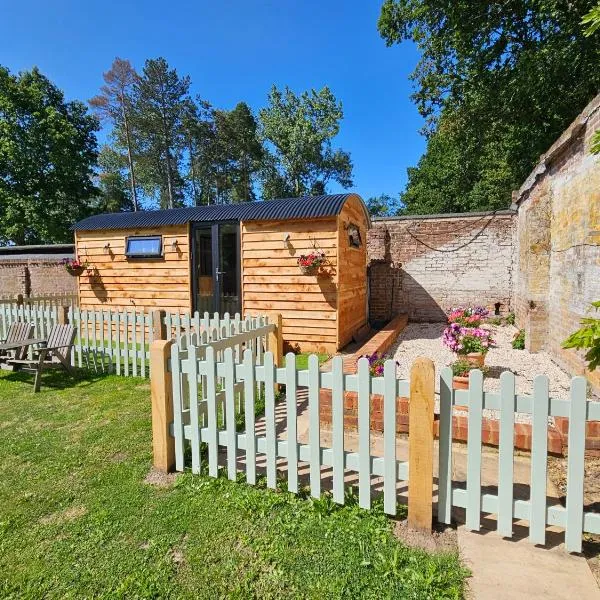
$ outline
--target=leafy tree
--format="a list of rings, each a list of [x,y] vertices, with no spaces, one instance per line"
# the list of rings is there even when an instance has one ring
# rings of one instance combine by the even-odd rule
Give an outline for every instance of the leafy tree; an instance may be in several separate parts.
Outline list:
[[[146,60],[142,74],[136,81],[134,99],[134,125],[138,133],[139,180],[147,195],[159,198],[161,208],[172,208],[183,205],[184,193],[184,182],[180,168],[185,142],[183,124],[185,112],[189,102],[190,77],[179,77],[175,69],[171,69],[164,58]]]
[[[131,194],[130,181],[126,175],[127,158],[106,144],[99,153],[98,163],[100,171],[97,177],[97,185],[99,192],[92,204],[95,213],[104,213],[130,211],[134,210]]]
[[[402,213],[403,206],[400,200],[387,194],[382,194],[378,196],[370,197],[366,202],[367,207],[371,216],[379,217],[395,216]]]
[[[426,121],[427,149],[418,166],[409,171],[409,181],[402,199],[411,213],[487,209],[509,206],[511,192],[523,181],[540,157],[600,88],[600,71],[596,68],[600,57],[600,41],[582,35],[581,18],[590,8],[590,1],[542,0],[535,2],[520,0],[498,3],[439,0],[385,0],[379,20],[379,31],[389,45],[409,39],[418,45],[422,56],[412,76],[416,88],[413,98]]]
[[[583,17],[582,24],[586,25],[583,33],[588,37],[594,34],[600,27],[600,4],[596,5],[590,12]],[[592,139],[591,146],[592,152],[597,154],[600,153],[600,130],[597,130]]]
[[[89,102],[92,107],[101,119],[109,121],[113,126],[113,134],[115,138],[116,146],[124,146],[127,156],[129,176],[130,195],[134,210],[138,210],[139,206],[136,183],[134,159],[134,143],[132,95],[136,83],[139,77],[129,61],[116,57],[109,70],[102,75],[105,82],[101,89],[101,93],[93,97]]]
[[[66,102],[62,92],[36,68],[13,76],[6,68],[0,66],[0,242],[19,244],[65,242],[73,240],[70,225],[90,214],[90,201],[97,191],[92,181],[93,170],[97,157],[97,143],[95,133],[98,129],[97,119],[88,113],[86,106],[79,101]]]
[[[339,126],[343,116],[342,107],[327,86],[319,91],[304,92],[298,96],[287,87],[282,92],[274,85],[268,97],[268,106],[259,112],[262,134],[272,150],[271,155],[265,159],[263,170],[263,194],[265,198],[323,193],[329,181],[334,180],[345,188],[352,186],[352,165],[349,153],[342,150],[332,148],[331,141],[339,132]]]

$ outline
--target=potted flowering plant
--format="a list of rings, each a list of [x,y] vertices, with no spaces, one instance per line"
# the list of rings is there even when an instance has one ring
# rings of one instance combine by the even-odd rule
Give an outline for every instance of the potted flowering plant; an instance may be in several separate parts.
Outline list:
[[[448,323],[456,323],[465,327],[479,327],[484,320],[488,317],[489,311],[483,306],[462,308],[462,307],[452,309],[449,313],[448,318]]]
[[[450,365],[453,375],[453,389],[469,389],[469,375],[470,371],[477,367],[464,358],[461,358]]]
[[[367,358],[369,362],[369,369],[371,376],[377,377],[379,376],[383,376],[384,370],[384,365],[387,359],[392,358],[387,355],[374,352],[373,354],[367,355],[363,355],[358,358]],[[398,363],[396,360],[396,366]]]
[[[465,356],[467,360],[476,367],[482,367],[487,353],[494,342],[489,331],[480,327],[464,327],[457,323],[452,323],[444,330],[443,339],[443,343],[454,352],[459,355]]]
[[[325,254],[321,252],[314,251],[306,255],[302,255],[298,258],[297,262],[303,274],[311,274],[317,271],[325,262]]]
[[[62,263],[69,274],[74,276],[78,276],[82,274],[89,266],[88,260],[83,260],[77,257],[73,259],[67,258],[63,259]]]

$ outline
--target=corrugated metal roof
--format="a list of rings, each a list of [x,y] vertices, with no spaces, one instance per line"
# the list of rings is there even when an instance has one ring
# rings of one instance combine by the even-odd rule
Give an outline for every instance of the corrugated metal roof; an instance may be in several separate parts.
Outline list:
[[[283,199],[236,204],[204,206],[174,209],[104,214],[94,216],[84,219],[73,226],[74,230],[123,229],[146,228],[186,224],[190,222],[249,221],[305,219],[334,216],[340,213],[345,202],[351,194],[336,194],[319,196]]]

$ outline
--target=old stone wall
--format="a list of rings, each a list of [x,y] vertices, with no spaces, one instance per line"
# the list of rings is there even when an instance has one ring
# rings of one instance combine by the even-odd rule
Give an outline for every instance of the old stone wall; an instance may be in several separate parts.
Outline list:
[[[370,317],[372,321],[386,320],[401,312],[406,312],[412,321],[443,321],[448,308],[461,305],[483,304],[504,314],[511,309],[512,282],[514,263],[514,214],[508,210],[494,213],[480,213],[415,217],[400,217],[374,221],[368,236],[370,303]]]
[[[518,325],[526,330],[526,347],[532,351],[546,349],[558,363],[571,373],[585,374],[592,385],[600,391],[600,372],[588,373],[581,353],[563,349],[560,344],[578,327],[580,319],[587,314],[592,301],[600,300],[600,157],[590,153],[590,140],[594,132],[600,128],[600,94],[590,104],[541,159],[538,165],[514,197],[518,210],[515,262],[515,285],[514,302]]]
[[[63,258],[72,256],[68,249],[58,254],[50,245],[48,255],[43,255],[38,250],[28,255],[27,251],[15,252],[10,248],[0,249],[0,298],[16,299],[19,294],[26,297],[77,295],[77,278],[68,273],[61,262]]]

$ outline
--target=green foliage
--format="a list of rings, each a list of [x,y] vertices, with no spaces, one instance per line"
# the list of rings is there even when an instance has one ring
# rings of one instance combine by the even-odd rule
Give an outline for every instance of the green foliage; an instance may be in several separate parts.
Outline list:
[[[459,359],[451,364],[450,366],[452,370],[453,376],[463,377],[467,377],[472,369],[478,368],[465,359]]]
[[[327,86],[318,91],[314,90],[297,95],[287,87],[282,91],[273,86],[268,97],[268,105],[259,112],[262,134],[272,151],[263,171],[263,196],[267,198],[324,193],[328,182],[333,179],[346,189],[352,185],[352,164],[348,153],[340,149],[332,149],[331,141],[338,133],[343,114],[342,106]]]
[[[592,36],[600,27],[600,3],[582,18],[582,24],[587,25],[583,33],[587,36]],[[600,130],[597,130],[591,140],[591,151],[596,154],[600,153]]]
[[[513,312],[511,312],[507,314],[506,319],[506,323],[509,325],[515,325],[516,320],[515,313]]]
[[[398,197],[396,198],[386,194],[381,194],[381,195],[368,198],[366,202],[367,207],[371,216],[376,217],[381,217],[396,216],[403,213],[404,206]]]
[[[588,363],[588,369],[591,371],[595,370],[600,364],[600,318],[586,317],[580,321],[582,327],[570,335],[563,343],[562,348],[588,349],[585,355],[585,359]],[[600,301],[592,302],[591,306],[597,311],[600,309]]]
[[[521,350],[525,349],[525,329],[520,329],[513,338],[512,343],[512,348],[514,349]]]
[[[112,135],[113,144],[109,151],[118,156],[118,160],[113,159],[107,167],[100,161],[101,173],[100,178],[104,185],[103,196],[112,196],[112,202],[118,202],[118,188],[120,180],[124,178],[123,172],[127,170],[127,177],[129,181],[129,195],[133,210],[138,210],[139,206],[135,170],[134,152],[136,133],[133,126],[133,92],[139,76],[129,61],[117,57],[113,62],[110,69],[103,74],[104,83],[99,94],[89,100],[89,104],[96,113],[103,121],[111,123],[113,127]]]
[[[135,210],[125,172],[124,157],[109,146],[103,146],[99,154],[98,163],[100,170],[97,180],[97,186],[100,192],[93,203],[95,212],[105,213]]]
[[[185,109],[189,101],[190,77],[180,77],[175,69],[171,69],[165,59],[161,58],[146,60],[142,74],[136,81],[134,89],[133,112],[133,123],[137,133],[136,150],[139,183],[147,195],[158,200],[160,208],[172,208],[183,205],[184,193],[184,182],[180,168],[184,146],[184,137],[183,122]]]
[[[66,102],[62,92],[35,68],[16,75],[11,74],[8,69],[0,66],[0,243],[29,244],[73,241],[70,225],[90,214],[90,201],[97,191],[92,182],[93,169],[98,155],[95,133],[98,129],[97,121],[80,101]]]
[[[589,10],[589,1],[546,0],[533,3],[524,0],[506,3],[452,2],[433,0],[385,0],[379,20],[379,31],[389,45],[409,40],[418,46],[422,56],[412,76],[416,88],[413,98],[426,121],[427,148],[417,167],[410,169],[407,188],[402,197],[408,213],[451,212],[507,208],[511,201],[511,191],[519,186],[548,148],[597,92],[600,85],[600,71],[596,68],[600,57],[600,39],[583,35],[581,19]]]
[[[429,554],[403,546],[393,535],[393,522],[382,513],[379,500],[372,512],[359,509],[355,494],[347,492],[348,505],[338,506],[327,495],[315,501],[286,492],[283,480],[275,491],[265,489],[263,478],[257,486],[244,485],[242,474],[237,482],[186,472],[155,486],[145,482],[151,462],[151,426],[148,408],[149,382],[132,378],[79,376],[75,382],[60,372],[46,375],[41,394],[33,394],[29,375],[0,373],[0,411],[3,427],[0,448],[0,596],[4,598],[71,597],[136,598],[462,598],[467,574],[456,553]]]

